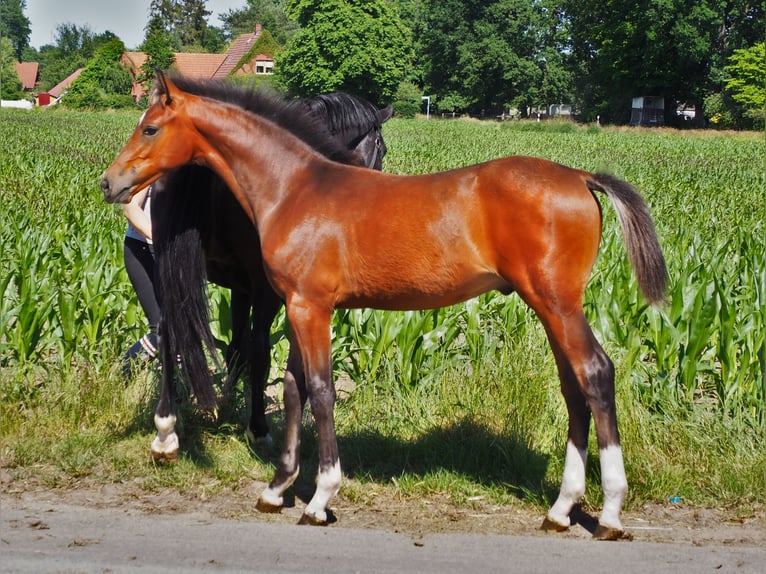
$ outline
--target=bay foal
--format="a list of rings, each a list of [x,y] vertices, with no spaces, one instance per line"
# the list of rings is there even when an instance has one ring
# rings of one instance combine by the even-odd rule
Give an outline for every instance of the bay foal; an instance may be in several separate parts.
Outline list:
[[[592,415],[599,447],[604,501],[595,538],[612,539],[624,536],[620,515],[627,487],[615,410],[613,365],[592,333],[583,313],[583,294],[600,245],[602,218],[595,192],[606,194],[617,211],[630,260],[642,292],[650,303],[664,298],[668,273],[647,206],[634,187],[612,176],[585,172],[537,158],[515,156],[441,173],[401,177],[332,162],[265,118],[222,103],[185,93],[159,72],[160,98],[147,112],[126,145],[103,176],[102,187],[106,201],[123,202],[167,171],[188,163],[200,163],[215,171],[227,185],[259,231],[265,272],[272,287],[284,299],[291,328],[289,358],[284,380],[285,438],[275,476],[258,501],[260,510],[279,511],[284,493],[298,477],[301,417],[306,400],[310,402],[319,440],[319,471],[316,491],[303,513],[301,523],[326,524],[328,504],[342,483],[333,414],[335,392],[332,384],[330,322],[334,308],[424,309],[450,305],[490,290],[517,293],[535,312],[545,328],[555,358],[570,419],[564,472],[559,497],[548,512],[542,527],[551,530],[567,529],[571,509],[584,493],[587,440]]]

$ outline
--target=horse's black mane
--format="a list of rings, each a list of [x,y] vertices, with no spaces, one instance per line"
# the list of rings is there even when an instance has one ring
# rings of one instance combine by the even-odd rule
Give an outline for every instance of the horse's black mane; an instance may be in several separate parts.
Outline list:
[[[218,364],[219,356],[209,322],[206,283],[206,250],[224,235],[221,226],[246,216],[218,175],[202,165],[186,165],[155,181],[152,203],[153,238],[155,247],[157,286],[162,309],[160,347],[163,370],[163,385],[171,386],[177,357],[182,357],[183,377],[189,382],[200,404],[213,404],[216,399],[208,390],[212,387],[205,349]],[[363,159],[351,150],[370,130],[380,129],[379,109],[365,100],[345,93],[335,93],[302,100],[290,99],[283,95],[219,80],[195,80],[181,76],[171,76],[172,81],[184,91],[237,106],[273,122],[302,140],[327,158],[343,163],[360,165]],[[255,229],[248,247],[259,250]],[[152,97],[159,94],[159,83]],[[243,267],[237,270],[246,273],[247,269]]]
[[[368,133],[371,125],[381,128],[377,107],[369,101],[344,92],[334,92],[298,101],[313,115],[327,118],[331,134],[346,133],[355,133],[353,139],[360,138]]]
[[[361,129],[364,125],[369,132],[370,117],[376,117],[374,105],[348,94],[333,94],[314,98],[322,103],[310,104],[311,100],[290,100],[282,95],[235,84],[224,80],[199,80],[173,74],[170,79],[182,90],[195,95],[212,99],[231,104],[262,117],[276,124],[305,142],[314,149],[329,159],[348,164],[359,164],[360,162],[355,153],[347,148],[343,144],[334,134],[354,128]],[[340,98],[347,104],[353,104],[354,112],[340,112],[320,98]],[[323,106],[324,116],[330,119],[330,125],[315,112],[316,106]]]

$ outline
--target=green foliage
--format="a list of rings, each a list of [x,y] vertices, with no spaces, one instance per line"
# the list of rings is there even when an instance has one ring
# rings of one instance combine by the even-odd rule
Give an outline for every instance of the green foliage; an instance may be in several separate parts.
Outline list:
[[[701,105],[711,53],[710,48],[717,33],[717,11],[709,1],[692,4],[679,0],[656,0],[640,3],[622,1],[606,3],[590,0],[583,2],[567,2],[566,9],[573,17],[572,30],[576,56],[586,72],[579,79],[582,85],[591,84],[593,88],[583,101],[582,108],[589,109],[588,118],[593,119],[597,113],[610,122],[628,123],[631,98],[644,95],[663,96],[669,109],[678,101]]]
[[[230,9],[228,13],[219,15],[225,29],[230,37],[234,38],[244,33],[253,33],[254,23],[260,23],[264,30],[268,30],[278,44],[282,46],[286,45],[299,29],[298,24],[287,15],[287,0],[248,0],[241,9]]]
[[[11,43],[8,38],[2,37],[0,41],[0,98],[8,100],[15,100],[24,98],[23,87],[15,68],[16,61]]]
[[[682,0],[654,0],[639,3],[622,0],[607,3],[596,0],[570,0],[563,5],[571,23],[572,53],[576,67],[578,109],[585,111],[584,119],[591,121],[600,113],[602,120],[613,123],[627,123],[630,113],[630,98],[638,96],[664,96],[666,105],[666,121],[673,121],[676,102],[697,105],[702,110],[706,96],[722,91],[721,79],[725,62],[733,49],[750,46],[763,38],[764,1],[739,0],[723,3],[716,0],[705,0],[691,4]]]
[[[261,34],[246,53],[242,57],[229,74],[233,75],[244,66],[248,64],[259,54],[263,54],[273,58],[279,52],[280,48],[268,30],[262,30]]]
[[[760,126],[763,127],[766,108],[766,45],[762,42],[748,49],[736,50],[730,59],[730,64],[726,68],[731,77],[726,81],[726,87],[735,101],[745,107],[749,115],[759,119]]]
[[[527,2],[523,0],[504,0],[461,2],[424,1],[413,30],[417,45],[416,50],[425,91],[434,96],[435,107],[440,111],[452,111],[491,115],[510,106],[524,110],[528,106],[570,102],[572,90],[571,73],[566,70],[563,52],[567,35],[562,11],[544,2]]]
[[[766,252],[764,248],[763,147],[762,137],[593,129],[533,123],[393,120],[384,125],[388,151],[383,168],[392,173],[421,173],[453,168],[510,154],[536,155],[588,170],[609,170],[639,186],[648,200],[669,265],[671,284],[667,306],[648,308],[638,292],[613,209],[605,201],[602,245],[586,296],[586,315],[617,367],[618,409],[633,507],[679,493],[689,504],[742,505],[758,501],[764,487],[764,335],[766,331]],[[122,266],[123,215],[103,201],[98,178],[134,129],[139,111],[96,114],[70,111],[27,113],[0,109],[0,184],[4,203],[0,218],[0,455],[10,471],[40,474],[54,486],[79,476],[118,481],[135,476],[148,484],[189,488],[207,480],[236,488],[244,468],[265,480],[271,471],[251,458],[244,441],[232,436],[231,426],[215,427],[184,401],[187,450],[178,466],[166,471],[150,467],[146,455],[157,383],[150,372],[125,389],[117,371],[120,354],[143,332],[145,319]],[[336,374],[356,384],[351,394],[342,393],[336,416],[344,468],[353,468],[358,480],[383,488],[394,476],[402,497],[447,492],[457,502],[478,494],[504,504],[518,498],[545,505],[561,478],[567,416],[543,328],[517,296],[492,293],[450,308],[411,314],[362,310],[336,312],[333,324],[333,354]],[[230,337],[227,291],[216,287],[210,289],[215,332],[222,341]],[[273,330],[277,379],[286,354],[284,313]],[[598,481],[590,481],[586,503],[599,504]],[[235,425],[246,421],[247,411],[242,400]],[[271,418],[278,435],[280,422],[278,411]],[[305,455],[310,458],[312,438],[307,436]]]
[[[29,41],[31,33],[31,24],[29,19],[25,16],[23,12],[26,7],[26,0],[0,0],[0,38],[5,38],[9,40],[12,46],[16,61],[22,61],[22,56],[24,51],[29,45]]]
[[[130,95],[132,84],[132,79],[130,75],[120,63],[120,58],[125,49],[124,45],[118,38],[104,44],[76,80],[72,84],[63,100],[66,106],[75,109],[91,109],[95,110],[112,108],[131,107],[135,105]]]
[[[146,53],[147,57],[145,62],[141,67],[141,75],[136,79],[142,83],[153,81],[156,75],[155,70],[158,68],[163,71],[168,71],[173,63],[175,58],[175,54],[171,48],[171,42],[166,32],[159,30],[153,30],[148,35],[142,46],[142,50]]]
[[[397,117],[406,118],[410,119],[415,117],[420,110],[422,93],[418,87],[413,82],[402,82],[397,90],[394,103],[394,112]]]
[[[207,28],[207,19],[212,13],[206,9],[205,0],[152,0],[149,9],[149,20],[146,27],[146,41],[155,33],[162,32],[170,38],[175,51],[183,51],[184,47],[204,45]]]
[[[40,77],[43,89],[49,90],[78,69],[87,65],[102,45],[116,39],[115,35],[108,32],[100,35],[94,34],[88,26],[79,27],[73,24],[60,24],[56,29],[55,44],[43,46],[40,50],[38,60],[40,64]]]
[[[311,96],[330,91],[339,90],[356,94],[378,103],[391,101],[411,61],[408,31],[401,21],[394,6],[382,0],[295,0],[289,3],[290,12],[302,28],[278,56],[275,73],[288,90],[298,96]]]

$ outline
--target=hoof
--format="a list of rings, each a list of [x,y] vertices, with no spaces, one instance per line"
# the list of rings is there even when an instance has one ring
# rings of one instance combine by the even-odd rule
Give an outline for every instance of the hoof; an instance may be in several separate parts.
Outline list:
[[[593,534],[593,539],[598,540],[612,541],[619,540],[624,540],[628,541],[633,540],[632,535],[619,528],[604,526],[599,524]]]
[[[547,516],[546,516],[540,528],[540,530],[547,532],[564,532],[569,530],[569,525],[564,525],[552,520]]]
[[[330,523],[326,520],[319,519],[315,516],[304,513],[298,521],[298,525],[322,526],[326,526]]]
[[[247,441],[250,447],[254,448],[259,447],[264,447],[269,448],[273,446],[273,439],[269,433],[264,436],[260,436],[258,437],[248,428],[245,433]]]
[[[282,509],[282,505],[276,505],[263,500],[263,498],[259,498],[256,504],[256,508],[259,512],[263,513],[272,514],[276,514],[280,513]]]
[[[164,464],[170,464],[175,463],[178,459],[178,451],[166,452],[160,452],[152,450],[152,457],[154,462]]]
[[[167,463],[174,462],[178,459],[178,455],[180,447],[178,435],[173,429],[175,425],[175,417],[169,418],[165,420],[155,416],[155,421],[158,431],[151,444],[151,451],[153,459],[157,462]]]

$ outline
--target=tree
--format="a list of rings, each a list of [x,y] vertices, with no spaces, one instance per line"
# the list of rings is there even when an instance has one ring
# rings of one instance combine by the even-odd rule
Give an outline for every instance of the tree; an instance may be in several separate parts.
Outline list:
[[[295,95],[304,97],[335,90],[343,90],[379,103],[391,101],[411,62],[409,32],[402,23],[394,5],[385,0],[291,0],[288,10],[302,28],[276,59],[276,76]]]
[[[73,83],[69,89],[63,101],[67,107],[79,109],[100,109],[130,107],[135,105],[131,96],[132,80],[130,75],[120,63],[120,59],[126,47],[121,40],[115,38],[102,46],[80,75]]]
[[[718,0],[703,0],[691,3],[686,0],[615,0],[611,2],[596,0],[567,0],[562,4],[571,22],[574,55],[580,64],[580,93],[585,96],[583,104],[589,118],[599,114],[616,123],[625,123],[630,119],[630,98],[638,96],[663,96],[666,104],[666,119],[672,119],[678,101],[699,106],[703,102],[716,30]]]
[[[423,0],[413,31],[417,42],[416,51],[420,62],[425,92],[435,96],[435,106],[442,110],[469,111],[476,114],[491,114],[510,106],[524,109],[528,106],[568,101],[571,96],[571,78],[565,67],[562,52],[562,39],[567,37],[561,12],[546,7],[546,2],[522,0]]]
[[[144,63],[141,67],[141,73],[137,80],[138,82],[143,83],[153,81],[156,75],[155,70],[158,69],[167,72],[175,60],[175,56],[171,46],[171,40],[166,32],[155,28],[149,35],[142,45],[142,50],[146,53],[147,57]]]
[[[40,64],[40,79],[43,89],[50,89],[68,76],[78,68],[86,66],[101,46],[117,38],[112,32],[106,32],[96,35],[87,25],[80,27],[70,23],[57,26],[55,36],[55,44],[42,46],[38,55],[38,60]]]
[[[22,55],[25,48],[29,46],[29,42],[31,33],[30,20],[23,14],[26,7],[26,0],[0,0],[0,38],[6,38],[11,42],[15,55],[16,61],[22,61]]]
[[[757,120],[762,128],[764,121],[764,114],[766,110],[766,51],[765,44],[761,42],[748,49],[741,49],[735,50],[726,69],[731,76],[726,82],[726,88],[733,100],[745,108],[745,115]]]
[[[749,47],[763,39],[764,0],[701,0],[692,3],[687,0],[615,0],[608,2],[597,0],[563,0],[562,5],[571,24],[573,45],[572,52],[577,66],[578,90],[589,118],[599,114],[616,123],[626,122],[630,114],[630,99],[635,96],[647,95],[664,96],[666,106],[666,121],[674,120],[676,103],[692,104],[698,108],[698,119],[711,94],[720,94],[715,100],[721,103],[726,75],[725,66],[734,49]]]
[[[244,33],[251,33],[256,24],[260,23],[263,29],[269,31],[277,43],[285,46],[297,32],[299,28],[296,22],[290,19],[287,13],[287,0],[247,0],[246,6],[238,10],[231,9],[228,13],[219,16],[228,37],[233,38]]]
[[[207,29],[207,17],[212,13],[205,8],[206,0],[151,0],[149,19],[145,28],[145,39],[148,39],[155,31],[164,31],[172,40],[174,51],[180,51],[187,49],[198,50],[205,45],[205,40]]]
[[[0,99],[15,100],[24,98],[23,87],[17,73],[15,65],[16,63],[14,48],[10,39],[3,36],[0,40]]]
[[[206,29],[202,44],[202,47],[205,52],[212,53],[219,53],[223,52],[228,42],[224,29],[219,27],[208,25]]]

